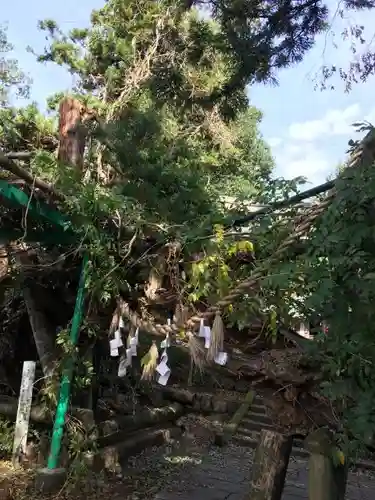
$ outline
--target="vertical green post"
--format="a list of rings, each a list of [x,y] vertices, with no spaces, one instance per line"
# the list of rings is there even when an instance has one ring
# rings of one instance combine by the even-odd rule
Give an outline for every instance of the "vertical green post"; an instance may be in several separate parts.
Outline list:
[[[47,464],[47,469],[53,469],[57,468],[59,461],[61,449],[61,444],[63,435],[65,420],[69,402],[71,389],[71,383],[74,365],[72,357],[67,362],[63,373],[60,385],[59,398],[56,411],[52,437],[50,451]],[[81,272],[79,286],[76,299],[70,334],[70,339],[73,345],[77,345],[83,315],[84,295],[88,262],[88,256],[84,255]]]

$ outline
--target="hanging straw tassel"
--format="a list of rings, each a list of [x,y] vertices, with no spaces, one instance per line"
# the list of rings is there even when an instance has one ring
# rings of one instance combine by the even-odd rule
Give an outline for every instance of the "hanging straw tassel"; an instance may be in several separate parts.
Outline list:
[[[157,362],[159,357],[158,349],[154,340],[149,350],[141,360],[141,365],[143,368],[141,379],[149,381],[153,378],[157,366]]]
[[[206,362],[205,358],[206,354],[203,346],[197,337],[191,332],[187,332],[188,340],[188,346],[192,363],[194,367],[195,366],[201,371],[203,371]]]
[[[215,318],[213,324],[211,332],[211,341],[210,346],[207,353],[207,358],[209,361],[213,361],[219,352],[223,350],[224,338],[224,324],[220,312],[216,312]]]

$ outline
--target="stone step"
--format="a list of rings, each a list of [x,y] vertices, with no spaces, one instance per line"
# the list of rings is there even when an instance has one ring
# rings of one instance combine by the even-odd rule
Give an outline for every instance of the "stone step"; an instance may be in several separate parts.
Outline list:
[[[252,424],[256,422],[257,423],[263,423],[266,425],[272,425],[272,421],[267,415],[259,413],[249,412],[241,421],[241,425],[242,425],[246,427],[251,427]]]
[[[259,414],[266,415],[266,406],[263,404],[255,403],[255,402],[250,406],[249,410],[249,414],[253,412]]]
[[[237,431],[237,434],[232,438],[239,438],[237,439],[245,438],[245,442],[249,437],[251,441],[253,441],[258,442],[260,434],[261,429],[250,429],[240,426]],[[295,438],[293,441],[293,447],[304,449],[304,440],[299,438]],[[267,427],[267,429],[274,429],[274,427],[270,426],[271,427]],[[266,429],[266,426],[261,428]]]
[[[246,435],[237,433],[232,439],[232,441],[240,446],[244,446],[253,449],[257,447],[259,439],[259,434],[255,430],[253,435]],[[294,443],[292,450],[291,456],[298,458],[308,458],[308,453],[303,447],[299,446],[299,443]]]
[[[257,431],[261,431],[263,429],[274,429],[274,425],[270,422],[258,421],[247,418],[242,420],[240,425],[238,428],[238,432],[240,433],[244,432],[244,433],[253,431],[253,430]]]

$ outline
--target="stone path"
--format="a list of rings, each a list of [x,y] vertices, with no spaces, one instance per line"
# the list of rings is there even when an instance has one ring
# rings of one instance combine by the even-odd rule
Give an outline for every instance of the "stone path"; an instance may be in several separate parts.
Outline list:
[[[228,446],[221,448],[212,445],[212,422],[196,417],[187,417],[184,423],[186,430],[183,438],[180,442],[146,451],[126,464],[126,477],[129,484],[129,500],[250,500],[247,496],[250,483],[254,451],[261,428],[267,428],[269,424],[260,400],[256,402],[240,430]],[[307,500],[308,477],[307,452],[300,446],[294,446],[290,460],[282,500]],[[346,500],[375,500],[375,476],[373,472],[351,474],[348,479]]]
[[[188,467],[167,478],[164,488],[153,496],[153,500],[207,500],[246,500],[250,479],[253,454],[250,450],[242,450],[242,455],[238,453],[238,447],[229,446],[224,450],[220,450],[221,454],[213,449],[208,450],[205,456],[196,456],[197,463]],[[308,474],[306,461],[292,459],[289,466],[283,500],[303,500],[308,499],[307,488],[307,482]],[[375,480],[363,475],[351,474],[348,481],[346,500],[375,500]]]

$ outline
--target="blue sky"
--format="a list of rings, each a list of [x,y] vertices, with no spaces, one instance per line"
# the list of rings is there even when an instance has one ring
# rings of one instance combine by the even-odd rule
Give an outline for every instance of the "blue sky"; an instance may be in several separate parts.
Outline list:
[[[372,40],[374,33],[371,29],[375,17],[374,13],[357,13],[344,20],[334,15],[337,0],[328,0],[331,10],[332,28],[334,35],[327,36],[321,35],[317,40],[316,46],[310,51],[302,63],[278,73],[279,87],[256,86],[249,89],[249,95],[252,103],[262,110],[264,116],[261,126],[262,133],[269,142],[276,160],[277,174],[288,178],[304,174],[313,185],[322,182],[335,171],[337,164],[345,158],[348,140],[355,135],[351,123],[366,119],[375,124],[375,101],[373,97],[374,77],[370,78],[366,83],[360,83],[349,93],[345,93],[343,86],[339,79],[335,80],[336,87],[334,91],[314,91],[314,76],[323,63],[334,63],[338,66],[347,67],[350,59],[350,40],[344,43],[339,35],[344,28],[356,22],[366,27],[367,40]],[[32,99],[43,105],[47,96],[58,90],[64,90],[72,86],[72,77],[61,68],[51,65],[41,65],[36,63],[33,56],[25,51],[29,45],[38,50],[42,50],[45,42],[43,35],[36,29],[37,21],[44,18],[53,18],[65,29],[87,25],[91,10],[103,6],[103,0],[65,0],[64,2],[12,0],[3,4],[0,15],[0,24],[7,23],[9,39],[15,46],[14,56],[19,60],[20,65],[34,80]],[[339,48],[334,47],[334,40]]]

